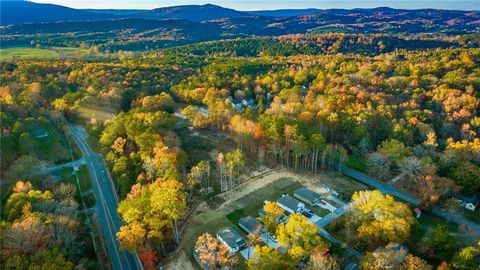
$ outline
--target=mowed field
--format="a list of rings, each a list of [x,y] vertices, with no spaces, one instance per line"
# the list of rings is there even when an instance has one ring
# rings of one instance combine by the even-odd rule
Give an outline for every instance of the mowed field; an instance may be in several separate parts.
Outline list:
[[[91,55],[88,49],[63,47],[42,48],[16,47],[12,48],[6,48],[0,49],[0,61],[14,59],[37,59],[64,58],[73,58],[78,57],[95,56]]]

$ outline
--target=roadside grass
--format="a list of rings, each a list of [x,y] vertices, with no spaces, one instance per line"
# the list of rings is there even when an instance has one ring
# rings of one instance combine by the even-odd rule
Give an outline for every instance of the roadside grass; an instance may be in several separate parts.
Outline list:
[[[80,205],[82,201],[80,196],[81,196],[80,192],[82,193],[86,205],[85,206],[86,208],[90,208],[95,206],[95,197],[92,191],[92,184],[88,170],[86,165],[81,165],[77,173],[78,179],[79,177],[80,190],[78,190],[78,186],[77,184],[75,175],[73,173],[73,168],[62,168],[59,173],[60,181],[70,183],[74,185],[77,189],[77,193],[76,200]]]
[[[356,156],[350,156],[345,165],[351,168],[355,169],[364,173],[367,171],[367,167],[364,159]]]
[[[87,167],[86,165],[81,165],[79,168],[78,172],[77,170],[77,175],[79,179],[81,191],[84,192],[92,190],[92,184]]]
[[[85,206],[87,209],[90,208],[94,207],[96,203],[95,197],[93,193],[90,193],[82,195],[84,196]]]

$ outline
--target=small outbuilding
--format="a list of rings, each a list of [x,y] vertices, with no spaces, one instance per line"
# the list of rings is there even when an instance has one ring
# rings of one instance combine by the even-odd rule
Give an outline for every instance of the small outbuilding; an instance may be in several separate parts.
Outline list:
[[[238,251],[243,248],[246,244],[246,241],[237,230],[232,227],[228,227],[224,228],[217,232],[217,239],[225,245],[229,250],[229,251],[233,253]]]
[[[33,131],[33,136],[36,138],[43,138],[48,137],[49,133],[50,132],[46,129],[42,128],[38,128]]]
[[[321,195],[307,188],[303,187],[299,189],[297,189],[294,193],[294,197],[300,200],[313,206],[318,203],[321,199]]]
[[[394,243],[392,242],[390,243],[384,247],[380,247],[375,250],[375,252],[390,252],[395,255],[395,259],[399,262],[402,262],[407,254],[408,254],[409,249],[403,244],[399,243]]]
[[[417,219],[421,217],[422,211],[420,208],[416,208],[413,210]]]
[[[467,196],[459,194],[455,194],[454,197],[457,200],[462,204],[462,206],[469,210],[475,211],[476,207],[480,204],[480,197],[476,196],[478,195]]]
[[[263,225],[256,219],[250,216],[248,216],[240,219],[238,224],[240,228],[242,228],[245,232],[250,233],[257,231],[257,232],[261,232],[263,229]]]
[[[284,195],[284,196],[277,200],[277,204],[287,212],[291,214],[301,212],[305,209],[305,204],[287,195]]]

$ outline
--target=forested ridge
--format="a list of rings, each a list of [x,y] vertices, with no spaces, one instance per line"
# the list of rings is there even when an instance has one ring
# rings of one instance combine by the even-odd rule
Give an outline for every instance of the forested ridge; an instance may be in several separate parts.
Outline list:
[[[54,144],[39,139],[38,130],[54,130],[62,134],[66,122],[86,124],[93,147],[102,153],[110,169],[121,202],[118,211],[123,223],[117,236],[123,248],[138,252],[145,268],[152,269],[180,244],[185,217],[203,200],[237,186],[248,162],[269,167],[281,166],[297,172],[321,173],[334,163],[352,167],[382,181],[388,181],[402,173],[405,178],[399,188],[419,198],[423,209],[448,202],[452,194],[459,192],[468,196],[480,193],[480,50],[474,36],[451,39],[402,38],[397,36],[327,34],[323,35],[293,35],[270,38],[252,38],[201,43],[126,56],[113,54],[107,60],[73,59],[14,60],[2,62],[0,91],[2,131],[1,149],[2,177],[16,184],[2,195],[2,232],[17,239],[2,238],[2,263],[6,269],[31,269],[55,262],[60,268],[94,269],[96,258],[82,241],[78,247],[67,244],[86,237],[76,187],[67,181],[54,181],[47,175],[35,175],[35,170],[72,159],[67,152],[62,158],[47,160],[42,151]],[[384,245],[409,239],[415,223],[408,206],[373,192],[368,194],[356,193],[352,200],[358,212],[350,225],[357,230],[367,253],[361,267],[374,270],[372,248],[366,242]],[[300,262],[314,270],[315,260],[335,260],[321,257],[329,251],[300,214],[277,230],[279,242],[290,248],[285,256],[270,248],[256,249],[260,257],[247,263],[248,269],[268,269],[267,258],[281,258],[273,261],[275,269],[292,268]],[[452,247],[442,255],[435,255],[439,248],[432,243],[432,248],[416,255],[427,258],[429,263],[440,264],[443,260],[453,269],[472,269],[458,266],[476,261]],[[231,151],[220,149],[211,157],[211,145],[202,143],[202,138],[188,135],[188,128],[213,131],[235,142]],[[388,232],[389,225],[372,218],[371,205],[362,198],[385,203],[381,211],[390,212],[405,227]],[[305,242],[294,238],[293,232],[298,225],[304,228]],[[404,265],[428,263],[410,254]],[[28,238],[33,247],[17,247],[11,244]],[[380,236],[370,229],[376,226],[386,233]],[[101,118],[103,111],[113,116]]]

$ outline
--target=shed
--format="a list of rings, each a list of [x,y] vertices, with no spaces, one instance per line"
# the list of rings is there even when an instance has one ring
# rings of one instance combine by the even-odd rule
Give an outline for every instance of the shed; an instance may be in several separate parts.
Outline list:
[[[300,212],[305,208],[305,205],[299,201],[287,195],[284,196],[277,200],[277,204],[287,212],[291,214],[295,213]]]
[[[257,230],[261,230],[259,231],[260,233],[263,228],[263,225],[258,221],[254,218],[250,216],[248,216],[240,219],[238,224],[240,228],[242,228],[245,232],[250,233],[254,232]]]
[[[454,197],[457,200],[467,209],[474,211],[479,204],[480,202],[480,197],[476,196],[478,195],[467,196],[460,194],[455,194]]]
[[[229,250],[229,251],[233,253],[238,251],[246,245],[246,242],[239,232],[232,227],[229,226],[222,229],[217,232],[217,239],[225,245],[226,245]]]
[[[303,187],[302,188],[298,189],[294,192],[294,197],[300,200],[313,206],[321,200],[321,195],[307,188]]]

